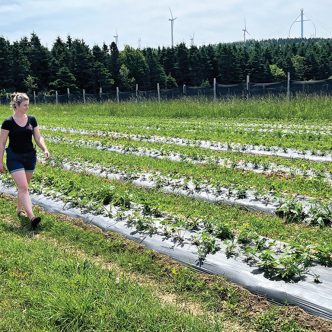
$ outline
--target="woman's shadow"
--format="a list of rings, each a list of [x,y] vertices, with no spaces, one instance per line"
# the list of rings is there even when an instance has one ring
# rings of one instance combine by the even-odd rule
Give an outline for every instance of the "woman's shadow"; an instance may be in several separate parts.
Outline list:
[[[40,226],[36,227],[38,228],[33,228],[31,224],[30,220],[26,215],[20,214],[19,213],[11,222],[7,222],[2,224],[2,228],[6,231],[10,232],[22,237],[33,237],[41,231]]]

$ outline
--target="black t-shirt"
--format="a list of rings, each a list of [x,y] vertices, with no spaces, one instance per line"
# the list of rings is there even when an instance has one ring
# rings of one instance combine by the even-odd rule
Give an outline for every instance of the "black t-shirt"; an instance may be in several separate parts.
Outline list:
[[[32,116],[28,116],[26,125],[22,127],[18,125],[15,121],[12,116],[5,120],[2,124],[1,128],[9,131],[9,146],[14,152],[19,153],[30,152],[34,150],[32,140],[33,130],[37,125],[36,119]]]

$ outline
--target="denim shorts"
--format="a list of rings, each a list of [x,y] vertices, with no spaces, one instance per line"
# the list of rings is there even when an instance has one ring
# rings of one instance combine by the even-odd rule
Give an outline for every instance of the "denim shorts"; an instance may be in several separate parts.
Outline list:
[[[35,170],[37,158],[36,154],[36,150],[30,151],[32,152],[18,153],[14,152],[11,148],[7,147],[6,150],[6,162],[7,168],[11,174],[17,171],[23,170],[26,172],[32,172]]]

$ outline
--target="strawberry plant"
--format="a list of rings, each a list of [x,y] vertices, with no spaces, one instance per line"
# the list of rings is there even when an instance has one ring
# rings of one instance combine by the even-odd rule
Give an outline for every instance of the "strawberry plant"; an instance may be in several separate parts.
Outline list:
[[[326,204],[317,204],[317,203],[313,205],[312,204],[309,210],[308,215],[305,220],[306,223],[314,225],[318,225],[321,227],[330,226],[332,223],[332,209],[330,205]]]
[[[306,213],[304,212],[302,203],[293,199],[289,199],[291,200],[286,201],[282,204],[276,209],[276,214],[282,218],[287,222],[290,223],[294,222],[296,223],[301,222],[305,219],[306,215]]]

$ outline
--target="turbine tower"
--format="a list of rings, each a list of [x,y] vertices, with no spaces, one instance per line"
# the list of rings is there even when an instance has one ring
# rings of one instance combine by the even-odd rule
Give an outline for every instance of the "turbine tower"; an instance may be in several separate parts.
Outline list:
[[[190,37],[191,45],[192,46],[194,46],[194,39],[195,33],[192,33],[194,34]]]
[[[118,34],[116,30],[116,34],[113,36],[115,39],[115,43],[118,48]]]
[[[247,29],[246,26],[246,20],[244,20],[244,29],[242,29],[243,33],[244,44],[246,41],[246,34],[250,35],[250,34]]]
[[[174,20],[175,22],[176,18],[177,17],[173,18],[172,12],[170,7],[169,10],[171,15],[171,19],[170,17],[169,20],[171,23],[171,45],[173,49],[173,30]]]

